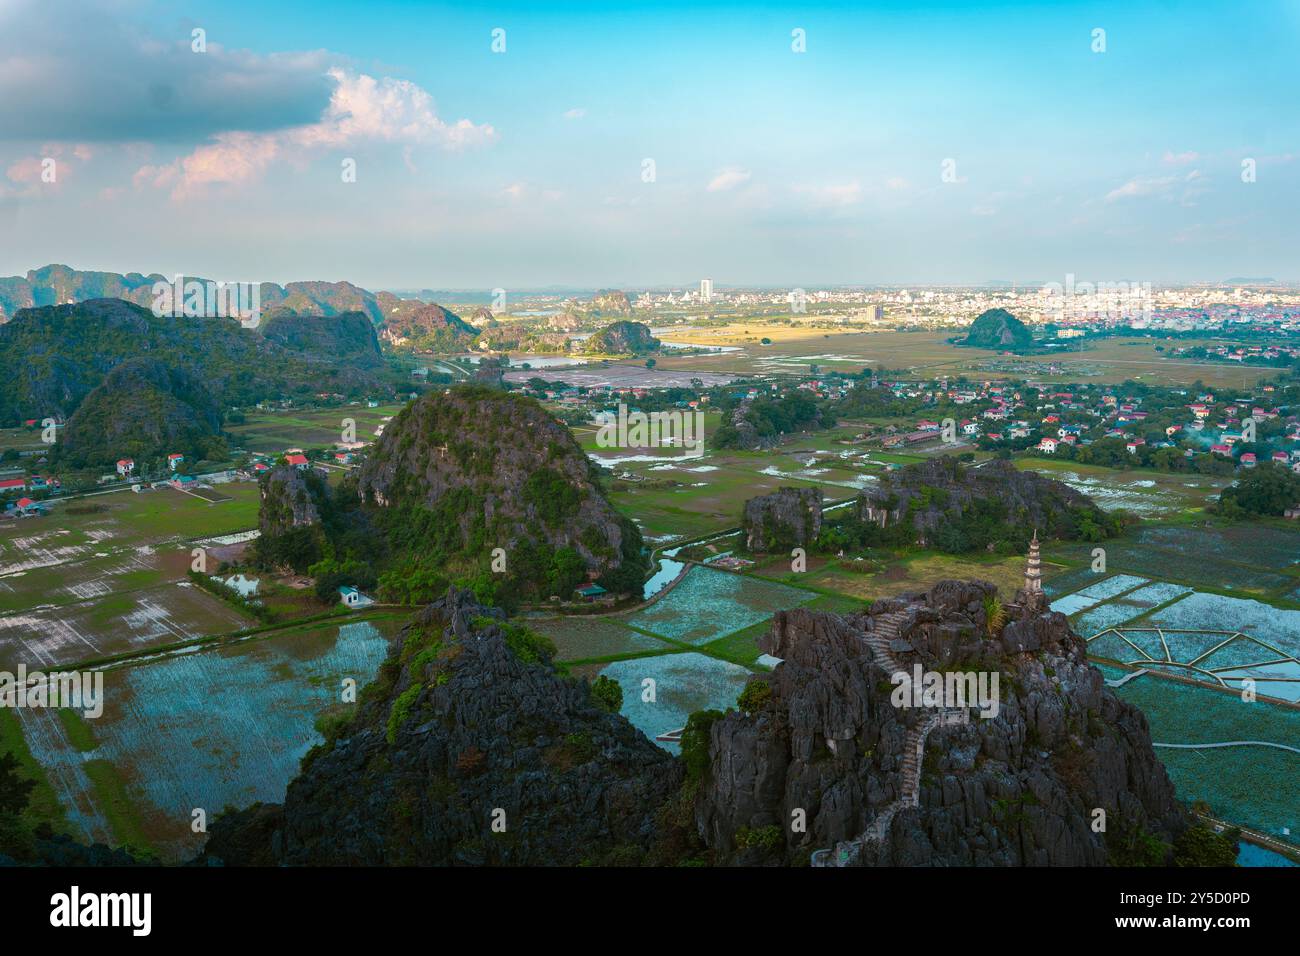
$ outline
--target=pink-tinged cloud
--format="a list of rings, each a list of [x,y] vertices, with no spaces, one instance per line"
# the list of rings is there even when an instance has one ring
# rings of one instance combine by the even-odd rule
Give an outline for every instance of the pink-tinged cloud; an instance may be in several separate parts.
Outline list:
[[[267,133],[231,132],[218,134],[213,141],[168,164],[142,166],[133,177],[136,187],[170,188],[174,199],[190,198],[218,185],[237,186],[257,182],[275,162],[303,163],[316,152],[362,146],[368,143],[389,143],[455,150],[492,141],[497,134],[491,125],[474,123],[465,118],[449,124],[438,117],[431,94],[410,81],[348,73],[339,67],[327,71],[336,85],[328,107],[318,123]],[[405,152],[406,162],[411,165],[410,153]]]

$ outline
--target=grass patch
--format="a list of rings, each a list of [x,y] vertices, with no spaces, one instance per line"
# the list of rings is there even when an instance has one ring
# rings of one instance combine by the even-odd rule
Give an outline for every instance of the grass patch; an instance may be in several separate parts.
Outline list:
[[[142,823],[128,791],[128,784],[116,766],[108,760],[93,759],[85,762],[83,768],[94,790],[96,803],[103,813],[119,846],[152,855],[152,845],[145,836]]]
[[[57,717],[62,725],[68,740],[77,751],[84,753],[98,749],[99,744],[89,724],[82,714],[74,709],[61,707],[56,710]]]
[[[21,767],[23,776],[36,782],[29,798],[29,803],[24,813],[25,819],[34,826],[46,822],[57,832],[71,832],[67,822],[66,813],[59,801],[44,768],[32,755],[23,734],[20,720],[11,708],[0,708],[0,753],[13,752]]]

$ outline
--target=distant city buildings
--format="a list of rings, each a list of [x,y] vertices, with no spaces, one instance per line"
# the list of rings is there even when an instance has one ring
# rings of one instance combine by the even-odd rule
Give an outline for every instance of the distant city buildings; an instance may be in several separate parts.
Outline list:
[[[713,296],[713,284],[712,280],[707,278],[700,281],[700,299],[702,303],[711,303]]]

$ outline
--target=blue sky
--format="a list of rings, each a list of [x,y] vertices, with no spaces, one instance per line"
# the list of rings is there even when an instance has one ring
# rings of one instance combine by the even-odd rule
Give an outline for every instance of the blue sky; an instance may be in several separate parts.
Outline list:
[[[1184,282],[1247,275],[1300,279],[1295,257],[1300,169],[1294,70],[1300,38],[1300,2],[1057,4],[1008,3],[742,4],[561,4],[295,3],[0,0],[0,275],[55,261],[83,268],[195,273],[231,280],[349,279],[365,286],[451,288],[688,285],[707,275],[718,284],[976,283],[990,279]],[[206,30],[207,52],[191,51],[191,30]],[[491,52],[493,29],[505,29],[505,53]],[[805,30],[806,53],[791,51],[793,29]],[[1242,182],[1242,161],[1254,160],[1255,182]],[[343,161],[355,161],[356,182],[343,182]],[[1095,28],[1105,30],[1105,52],[1093,52]],[[654,182],[642,181],[644,160],[654,160]],[[56,181],[40,176],[52,158]]]

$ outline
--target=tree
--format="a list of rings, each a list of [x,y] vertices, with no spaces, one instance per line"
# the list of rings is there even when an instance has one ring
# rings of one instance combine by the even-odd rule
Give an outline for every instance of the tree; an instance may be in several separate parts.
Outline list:
[[[708,766],[709,758],[710,733],[713,723],[724,716],[721,711],[714,709],[693,712],[689,717],[681,736],[681,749],[688,779],[697,780],[701,777]]]
[[[1243,472],[1235,484],[1224,490],[1220,496],[1220,511],[1230,517],[1243,513],[1253,515],[1281,516],[1286,509],[1300,503],[1300,477],[1288,469],[1275,467],[1272,463],[1265,463],[1251,470]]]
[[[618,682],[603,675],[598,675],[591,686],[591,694],[596,705],[607,712],[616,714],[621,711],[623,700],[623,692],[621,686]]]
[[[770,684],[765,680],[760,678],[749,681],[737,699],[737,707],[747,714],[752,714],[762,709],[771,696]]]
[[[1196,824],[1186,830],[1175,840],[1173,860],[1175,866],[1192,867],[1232,867],[1237,865],[1239,830],[1231,829],[1222,834],[1216,833],[1204,824]]]
[[[651,358],[646,360],[645,365],[646,369],[654,369],[657,363],[655,359]]]
[[[23,779],[19,772],[21,768],[16,756],[11,752],[6,752],[0,759],[0,816],[5,815],[18,816],[27,806],[36,781]]]

